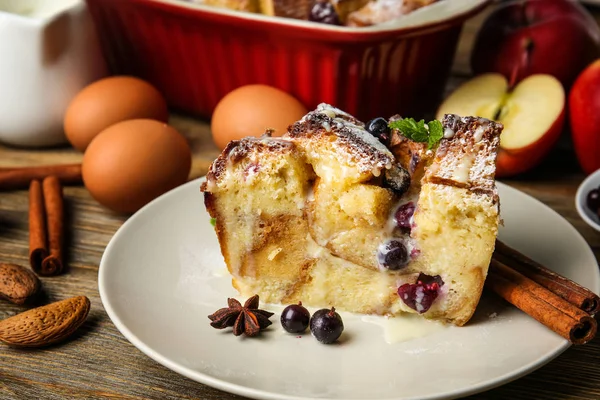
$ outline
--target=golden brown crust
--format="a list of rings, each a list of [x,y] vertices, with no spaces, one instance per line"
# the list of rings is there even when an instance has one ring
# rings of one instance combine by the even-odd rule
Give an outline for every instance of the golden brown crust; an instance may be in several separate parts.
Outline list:
[[[315,111],[310,112],[303,118],[289,127],[288,132],[284,137],[292,140],[305,139],[328,142],[338,150],[338,155],[345,158],[338,161],[354,164],[363,172],[380,171],[390,167],[394,160],[393,154],[375,138],[365,130],[364,124],[348,114],[334,107],[324,104],[320,104]]]
[[[215,232],[217,236],[222,254],[225,262],[228,267],[230,265],[229,254],[227,247],[228,242],[226,239],[228,235],[222,222],[225,217],[220,215],[215,204],[215,197],[212,193],[206,192],[204,194],[204,203],[207,211],[211,217],[215,219]],[[203,186],[206,185],[204,181]]]
[[[472,298],[471,296],[470,301],[474,304],[469,304],[468,310],[471,310],[468,313],[464,313],[456,320],[455,325],[462,326],[470,320],[475,311],[480,297],[482,293],[486,277],[487,277],[487,266],[482,267],[476,266],[471,269],[470,272],[474,277],[475,285],[472,289],[473,289]]]
[[[424,177],[424,182],[429,182],[464,188],[483,193],[495,194],[495,164],[500,138],[500,134],[503,128],[502,124],[482,118],[472,117],[462,117],[455,115],[449,114],[444,116],[442,123],[444,128],[445,138],[441,140],[436,150],[432,168],[428,168]]]
[[[435,153],[427,148],[427,143],[422,143],[413,141],[402,135],[398,129],[393,129],[391,133],[390,146],[392,152],[402,167],[408,171],[413,182],[420,182],[425,172],[426,165],[429,165]],[[390,119],[392,121],[401,117],[395,116]]]
[[[249,137],[229,142],[217,159],[212,163],[206,176],[206,182],[202,184],[201,189],[202,192],[210,191],[210,185],[220,181],[223,175],[231,165],[236,163],[245,158],[251,152],[258,155],[266,153],[276,154],[294,152],[294,144],[285,140],[270,137],[270,133],[268,130],[261,138]]]
[[[482,292],[487,272],[486,272],[485,276],[481,267],[474,267],[469,269],[465,270],[465,275],[469,275],[474,284],[471,288],[470,296],[457,296],[458,301],[452,305],[452,307],[444,311],[444,313],[432,313],[426,316],[427,318],[434,319],[442,319],[457,326],[463,326],[470,320],[476,309],[477,304]]]

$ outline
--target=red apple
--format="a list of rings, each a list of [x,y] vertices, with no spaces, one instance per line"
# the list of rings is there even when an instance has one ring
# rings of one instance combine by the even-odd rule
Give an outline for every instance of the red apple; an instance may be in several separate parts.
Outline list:
[[[580,164],[586,173],[591,173],[600,168],[600,60],[597,60],[588,66],[575,81],[571,89],[569,96],[569,105],[571,130],[575,149]]]
[[[505,177],[524,172],[536,166],[553,147],[561,133],[564,123],[566,98],[563,87],[559,81],[551,75],[544,74],[530,75],[511,89],[507,80],[502,74],[491,73],[478,76],[457,88],[441,105],[437,114],[438,119],[449,113],[465,116],[477,116],[501,122],[504,126],[500,141],[500,147],[497,159],[497,177]]]
[[[549,74],[555,76],[568,88],[583,68],[600,55],[600,29],[591,15],[577,1],[561,0],[523,0],[504,3],[488,17],[478,34],[471,58],[472,69],[477,74],[488,72],[499,72],[514,83],[530,75],[537,74]]]

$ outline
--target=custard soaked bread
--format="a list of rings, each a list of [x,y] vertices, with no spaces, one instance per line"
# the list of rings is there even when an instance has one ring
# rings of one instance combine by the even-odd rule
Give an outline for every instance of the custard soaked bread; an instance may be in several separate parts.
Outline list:
[[[282,138],[248,138],[231,142],[211,167],[203,187],[206,208],[214,219],[221,249],[236,288],[247,297],[258,293],[265,302],[290,303],[301,301],[306,305],[318,307],[332,306],[352,312],[387,315],[409,312],[462,325],[470,319],[479,300],[494,246],[498,225],[498,198],[494,181],[495,159],[502,125],[483,119],[447,115],[443,122],[443,138],[433,146],[408,139],[398,128],[377,137],[369,133],[362,122],[331,106],[323,104],[292,126]]]

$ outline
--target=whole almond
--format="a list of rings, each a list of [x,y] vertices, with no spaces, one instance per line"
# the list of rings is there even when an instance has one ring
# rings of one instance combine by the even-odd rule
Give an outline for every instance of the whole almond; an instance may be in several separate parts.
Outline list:
[[[78,296],[26,311],[4,320],[0,321],[0,341],[12,346],[23,347],[41,347],[56,343],[65,339],[77,330],[84,323],[90,308],[90,300],[84,296]]]
[[[34,297],[39,291],[41,285],[39,280],[35,274],[31,270],[15,264],[10,264],[0,263],[0,297],[16,304],[23,304]]]

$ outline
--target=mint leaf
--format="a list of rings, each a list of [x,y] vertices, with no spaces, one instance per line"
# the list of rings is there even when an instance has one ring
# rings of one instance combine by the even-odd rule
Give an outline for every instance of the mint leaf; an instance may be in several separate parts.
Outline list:
[[[437,120],[433,120],[428,123],[429,129],[428,148],[432,148],[442,139],[444,135],[444,131],[441,122]]]
[[[210,220],[210,224],[214,227],[216,224],[216,218],[211,218]]]
[[[424,120],[416,121],[411,118],[406,118],[404,119],[390,122],[388,126],[392,129],[398,129],[402,135],[416,142],[428,143],[428,148],[430,149],[436,145],[443,137],[443,127],[440,121],[436,120],[431,121],[426,126]]]
[[[428,131],[424,120],[420,120],[420,121],[416,123],[417,130],[413,133],[413,140],[420,142],[427,142],[428,140]]]
[[[417,122],[411,118],[405,118],[405,119],[394,121],[389,124],[390,128],[397,129],[406,137],[412,140],[419,142],[426,142],[428,135],[426,128],[424,126],[424,120]]]

